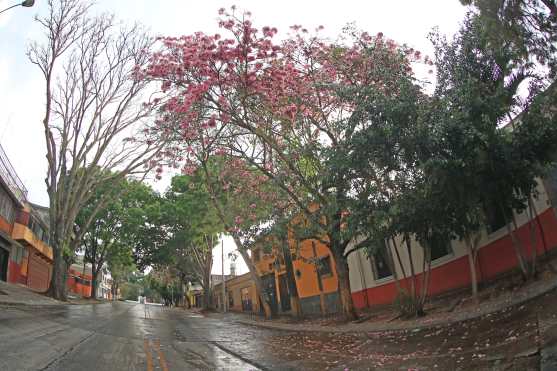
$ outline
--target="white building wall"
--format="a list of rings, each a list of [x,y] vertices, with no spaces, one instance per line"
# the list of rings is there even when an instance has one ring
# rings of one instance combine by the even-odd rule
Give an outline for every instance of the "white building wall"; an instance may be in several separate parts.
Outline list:
[[[372,288],[393,282],[394,277],[385,278],[378,280],[375,279],[371,261],[366,255],[365,251],[359,250],[349,255],[348,259],[350,283],[352,292],[357,292],[367,288]],[[446,264],[467,255],[467,251],[465,241],[451,240],[451,247],[452,253],[436,260],[431,262],[431,269]],[[490,244],[507,235],[507,229],[503,227],[489,234],[485,228],[480,232],[479,248]],[[546,211],[551,205],[548,195],[543,186],[541,181],[538,180],[538,185],[537,189],[539,193],[538,197],[534,201],[534,205],[539,215]],[[423,264],[424,254],[417,241],[413,237],[411,240],[411,251],[414,264],[415,274],[423,273]],[[404,270],[407,276],[410,276],[410,260],[407,247],[403,240],[403,236],[397,236],[395,239]],[[403,271],[398,261],[392,242],[389,240],[389,247],[393,260],[396,273],[399,277],[403,278]],[[525,224],[529,221],[529,214],[527,209],[521,213],[514,213],[519,227]],[[349,251],[353,243],[347,247],[346,251]]]

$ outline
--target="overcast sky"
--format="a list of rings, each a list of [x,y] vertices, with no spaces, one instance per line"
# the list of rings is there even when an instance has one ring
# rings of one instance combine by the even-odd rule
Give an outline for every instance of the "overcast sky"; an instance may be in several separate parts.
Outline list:
[[[154,34],[175,36],[200,31],[211,33],[216,31],[217,10],[221,7],[227,8],[233,4],[252,13],[255,27],[274,26],[285,33],[292,24],[300,24],[311,29],[323,24],[325,35],[334,38],[347,23],[355,22],[356,26],[372,34],[380,32],[400,43],[405,43],[427,54],[431,54],[432,48],[426,37],[433,27],[438,27],[442,33],[450,35],[456,31],[465,11],[458,0],[346,0],[340,1],[318,0],[290,0],[272,1],[250,0],[222,1],[150,0],[98,0],[96,9],[113,13],[126,22],[140,22],[147,26]],[[39,12],[45,12],[46,0],[37,0],[33,8],[16,7],[0,15],[0,141],[18,174],[28,189],[30,201],[47,206],[48,202],[44,180],[46,167],[44,139],[40,121],[43,114],[44,98],[44,84],[37,68],[28,61],[25,52],[28,42],[41,37],[33,16]],[[0,0],[0,10],[21,1],[17,0]],[[169,184],[168,176],[154,186],[161,191]],[[240,274],[248,270],[239,257],[236,269]],[[213,272],[220,273],[220,248],[218,248],[219,257],[215,261]],[[225,255],[234,249],[233,243],[229,239],[225,243]],[[228,260],[224,265],[227,272],[229,265]]]

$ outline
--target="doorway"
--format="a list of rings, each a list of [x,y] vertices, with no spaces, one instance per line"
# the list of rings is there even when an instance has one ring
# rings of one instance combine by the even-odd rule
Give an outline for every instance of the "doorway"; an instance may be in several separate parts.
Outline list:
[[[276,288],[275,277],[273,273],[268,273],[270,274],[263,275],[261,278],[263,286],[263,290],[264,296],[268,297],[268,300],[271,310],[273,316],[278,313],[278,303],[276,295]]]
[[[281,311],[284,312],[290,311],[291,309],[290,294],[288,288],[288,283],[287,276],[286,274],[282,274],[280,275],[279,276],[279,290],[281,307]]]
[[[7,276],[9,257],[9,252],[2,247],[0,247],[0,280],[5,281],[7,281]]]

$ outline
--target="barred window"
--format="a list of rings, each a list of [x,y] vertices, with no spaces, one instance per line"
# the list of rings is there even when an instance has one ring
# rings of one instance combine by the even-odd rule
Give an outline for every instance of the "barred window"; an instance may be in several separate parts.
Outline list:
[[[15,216],[16,210],[16,206],[13,200],[6,190],[2,187],[0,187],[0,215],[6,219],[9,223],[13,223]]]

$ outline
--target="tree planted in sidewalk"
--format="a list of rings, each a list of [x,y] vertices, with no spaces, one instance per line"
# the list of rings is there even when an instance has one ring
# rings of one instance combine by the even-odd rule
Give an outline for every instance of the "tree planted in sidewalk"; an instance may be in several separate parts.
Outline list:
[[[129,279],[133,273],[137,271],[137,268],[134,263],[132,253],[128,254],[120,254],[111,258],[107,263],[108,271],[109,269],[112,278],[111,291],[113,300],[117,300],[121,297],[123,297],[121,288]],[[136,300],[137,294],[133,300]]]
[[[42,30],[44,40],[31,43],[28,52],[29,60],[40,69],[44,81],[45,105],[42,123],[46,142],[48,170],[45,180],[49,197],[50,229],[50,243],[53,249],[54,262],[49,294],[58,299],[66,300],[66,285],[67,265],[96,214],[110,199],[104,199],[78,232],[74,228],[77,214],[100,185],[118,181],[128,175],[143,175],[156,164],[156,158],[161,149],[161,136],[153,137],[149,129],[153,124],[149,118],[154,108],[151,104],[143,105],[148,81],[139,78],[138,73],[148,60],[152,40],[139,25],[123,28],[111,14],[94,14],[91,1],[83,0],[48,0],[45,15],[37,17],[36,21]]]
[[[275,207],[284,207],[283,193],[264,175],[255,168],[245,163],[242,159],[220,155],[216,155],[203,162],[196,172],[198,179],[202,180],[207,187],[214,207],[227,233],[232,236],[239,253],[249,270],[251,279],[254,281],[259,298],[267,318],[272,317],[269,295],[264,289],[260,275],[250,255],[260,239],[266,232]]]
[[[517,64],[526,64],[534,62],[548,69],[541,68],[538,72],[547,74],[554,77],[557,70],[557,3],[552,0],[514,0],[510,1],[500,0],[461,0],[462,4],[472,6],[478,14],[484,36],[489,40],[491,45],[502,45],[513,50]]]
[[[546,169],[552,162],[557,130],[555,123],[555,112],[551,106],[556,97],[554,87],[548,84],[536,65],[526,57],[521,49],[517,50],[511,35],[500,35],[495,38],[484,30],[485,20],[479,15],[469,14],[460,30],[450,42],[436,35],[433,39],[436,49],[437,85],[434,96],[436,103],[433,119],[437,121],[435,132],[440,153],[445,165],[446,186],[443,194],[446,198],[447,206],[452,205],[452,216],[457,218],[463,227],[455,229],[457,236],[465,241],[468,247],[471,275],[475,273],[475,249],[472,242],[472,236],[480,232],[484,225],[490,222],[490,216],[500,215],[511,238],[520,270],[525,278],[531,277],[536,271],[537,244],[533,237],[530,243],[530,257],[527,257],[526,243],[517,236],[518,223],[515,214],[529,210],[532,233],[535,237],[536,220],[534,200],[537,196],[538,179],[544,175]]]
[[[80,231],[91,218],[92,220],[81,239],[84,261],[91,264],[92,278],[91,298],[96,298],[96,291],[98,283],[98,275],[105,265],[115,261],[123,261],[132,256],[134,245],[131,239],[135,230],[143,224],[153,222],[145,218],[148,214],[147,210],[156,200],[154,193],[149,187],[138,181],[123,179],[117,183],[113,182],[100,185],[94,193],[80,210],[76,219],[76,224]],[[112,201],[99,209],[99,204],[106,198]]]
[[[184,119],[177,123],[187,135],[192,129],[192,121],[201,121],[227,140],[222,143],[230,155],[238,157],[267,177],[288,196],[290,200],[320,231],[315,236],[330,249],[336,262],[342,311],[349,319],[356,316],[350,290],[346,248],[354,237],[343,230],[343,215],[348,208],[347,195],[350,191],[349,185],[341,174],[336,174],[327,166],[342,142],[351,136],[356,129],[352,124],[353,106],[338,94],[338,86],[351,87],[367,86],[388,94],[393,76],[411,69],[410,61],[421,58],[419,54],[412,52],[381,35],[373,36],[363,33],[356,33],[347,40],[331,43],[317,34],[312,36],[302,26],[293,26],[293,33],[282,43],[274,42],[276,28],[264,27],[260,30],[254,27],[247,12],[237,14],[233,8],[231,13],[221,10],[223,17],[219,23],[228,35],[207,35],[200,33],[179,38],[164,38],[162,51],[154,54],[148,75],[161,81],[163,90],[172,97],[164,107],[165,112],[183,114]],[[320,205],[317,210],[310,208],[314,204]]]
[[[183,276],[187,276],[193,282],[199,282],[203,288],[204,296],[203,308],[209,309],[212,297],[211,274],[213,263],[213,249],[218,241],[218,235],[224,232],[224,228],[215,210],[211,205],[211,199],[205,183],[191,175],[177,175],[172,178],[171,186],[165,194],[164,201],[165,224],[167,225],[168,231],[172,236],[166,247],[170,252],[169,257]]]

